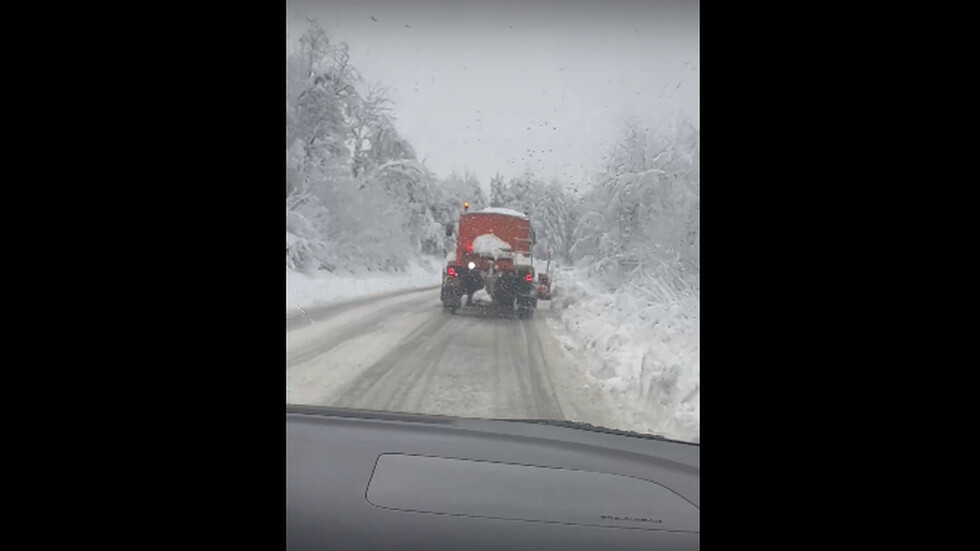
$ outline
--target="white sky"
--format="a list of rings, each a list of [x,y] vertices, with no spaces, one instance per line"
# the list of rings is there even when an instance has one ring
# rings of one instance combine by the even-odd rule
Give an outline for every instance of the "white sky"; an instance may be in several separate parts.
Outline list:
[[[486,0],[481,2],[432,0],[287,0],[287,36],[294,41],[305,30],[304,14],[317,18],[334,40],[350,44],[351,60],[368,83],[379,82],[391,88],[397,129],[413,144],[420,159],[440,177],[469,168],[485,186],[497,171],[509,179],[528,168],[541,177],[577,183],[599,168],[626,116],[634,115],[651,124],[680,112],[699,129],[699,2],[607,0],[603,2]]]

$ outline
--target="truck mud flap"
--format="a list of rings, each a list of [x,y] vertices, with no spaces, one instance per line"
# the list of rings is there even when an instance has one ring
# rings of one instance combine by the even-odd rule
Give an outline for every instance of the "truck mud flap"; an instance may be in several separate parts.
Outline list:
[[[519,318],[525,319],[533,317],[533,314],[537,304],[537,300],[534,296],[520,295],[516,297],[517,314]]]

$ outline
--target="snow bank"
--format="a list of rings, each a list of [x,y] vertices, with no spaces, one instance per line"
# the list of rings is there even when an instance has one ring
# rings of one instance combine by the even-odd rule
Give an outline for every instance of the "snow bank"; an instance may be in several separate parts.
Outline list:
[[[474,239],[473,244],[473,250],[475,254],[485,257],[489,257],[495,260],[502,258],[510,258],[512,254],[510,250],[510,245],[504,241],[492,234],[483,234]]]
[[[560,268],[555,274],[551,310],[555,315],[548,320],[568,353],[582,365],[622,407],[617,412],[617,425],[623,429],[659,434],[679,440],[699,442],[699,297],[695,295],[673,295],[668,301],[655,300],[640,287],[632,286],[613,291],[605,290],[578,271]]]
[[[479,213],[492,214],[499,214],[517,217],[524,219],[528,219],[528,215],[524,213],[515,210],[504,208],[493,207],[489,207],[479,211]]]
[[[312,276],[286,268],[286,305],[287,315],[301,308],[329,303],[340,300],[406,289],[429,287],[440,284],[442,262],[438,259],[426,258],[399,272],[328,272],[320,270]]]
[[[296,271],[307,272],[314,270],[320,263],[318,256],[323,250],[322,244],[318,243],[315,237],[315,231],[311,229],[309,221],[299,213],[287,211],[287,229],[290,225],[290,220],[296,233],[286,230],[286,267]]]

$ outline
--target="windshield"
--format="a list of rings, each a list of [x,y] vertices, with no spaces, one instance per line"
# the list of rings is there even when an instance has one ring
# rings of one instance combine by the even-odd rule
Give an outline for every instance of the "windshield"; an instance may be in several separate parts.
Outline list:
[[[587,2],[289,1],[286,8],[286,403],[491,419],[569,421],[699,443],[699,128],[699,2]]]

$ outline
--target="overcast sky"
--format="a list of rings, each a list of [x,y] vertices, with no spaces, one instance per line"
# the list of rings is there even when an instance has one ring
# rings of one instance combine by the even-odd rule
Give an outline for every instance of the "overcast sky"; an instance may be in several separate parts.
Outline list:
[[[651,125],[676,113],[685,114],[699,130],[699,2],[619,0],[600,1],[426,0],[287,0],[287,36],[294,41],[305,29],[304,15],[316,17],[334,40],[349,43],[352,61],[367,82],[378,82],[391,87],[397,128],[414,146],[419,158],[440,177],[469,168],[487,188],[490,177],[498,171],[509,179],[529,168],[539,176],[577,183],[600,167],[626,117],[633,114]]]

